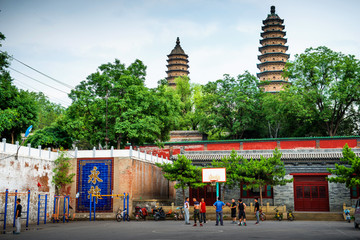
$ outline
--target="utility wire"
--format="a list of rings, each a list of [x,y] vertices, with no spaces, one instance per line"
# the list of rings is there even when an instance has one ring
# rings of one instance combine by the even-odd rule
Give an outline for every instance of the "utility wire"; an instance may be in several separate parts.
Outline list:
[[[54,81],[63,85],[68,88],[72,89],[76,88],[70,85],[60,81],[54,78],[53,78],[46,74],[28,65],[12,56],[11,56],[5,52],[1,50],[0,51],[1,52],[5,54],[10,58],[29,68],[46,77]]]
[[[64,91],[49,85],[40,81],[25,74],[11,67],[9,67],[10,69],[18,73],[31,79],[37,82],[39,82],[39,83],[54,89],[64,93],[67,94],[68,94],[68,93]]]
[[[41,90],[34,88],[31,86],[17,79],[13,79],[17,82],[17,84],[25,88],[29,88],[35,91],[42,92]],[[47,94],[46,93],[47,97],[51,98],[55,100],[61,101],[64,104],[68,105],[71,103],[68,103],[63,100],[52,96],[53,95]]]

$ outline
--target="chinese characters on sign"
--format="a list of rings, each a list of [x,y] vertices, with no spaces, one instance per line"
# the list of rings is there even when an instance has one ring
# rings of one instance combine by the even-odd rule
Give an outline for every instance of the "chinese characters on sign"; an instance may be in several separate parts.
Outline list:
[[[89,171],[92,173],[88,176],[88,183],[96,184],[98,182],[103,182],[103,180],[99,178],[100,171],[97,171],[97,168],[98,167],[94,166],[93,170]],[[90,190],[88,192],[88,199],[90,199],[90,194],[95,195],[100,195],[101,193],[101,189],[97,186],[91,186]],[[96,197],[95,202],[98,203],[98,197]]]

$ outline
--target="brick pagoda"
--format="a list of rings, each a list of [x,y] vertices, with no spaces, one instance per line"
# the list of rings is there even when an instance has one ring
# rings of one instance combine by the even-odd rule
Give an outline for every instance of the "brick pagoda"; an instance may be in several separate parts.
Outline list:
[[[271,12],[263,22],[262,30],[260,44],[262,45],[258,50],[262,53],[258,57],[261,63],[256,65],[260,71],[257,75],[260,81],[266,81],[269,83],[263,83],[262,86],[265,92],[278,92],[283,89],[283,86],[288,83],[287,79],[282,76],[284,67],[290,55],[285,53],[288,49],[288,46],[284,46],[286,45],[288,39],[284,38],[287,32],[283,31],[285,27],[283,24],[284,20],[279,17],[275,12],[275,6],[271,6]]]
[[[189,68],[188,61],[188,56],[184,51],[180,45],[180,41],[178,36],[177,38],[176,45],[175,47],[168,56],[168,61],[167,59],[168,64],[167,66],[168,70],[166,72],[168,76],[167,77],[168,85],[174,87],[176,87],[175,78],[182,76],[188,76],[189,73],[188,68]]]

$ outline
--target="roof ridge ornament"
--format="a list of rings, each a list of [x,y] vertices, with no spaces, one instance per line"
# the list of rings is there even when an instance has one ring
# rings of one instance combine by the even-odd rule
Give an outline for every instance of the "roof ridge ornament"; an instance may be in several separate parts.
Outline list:
[[[275,13],[275,6],[271,6],[271,14],[274,15]]]
[[[176,46],[180,46],[180,42],[179,37],[177,37]]]

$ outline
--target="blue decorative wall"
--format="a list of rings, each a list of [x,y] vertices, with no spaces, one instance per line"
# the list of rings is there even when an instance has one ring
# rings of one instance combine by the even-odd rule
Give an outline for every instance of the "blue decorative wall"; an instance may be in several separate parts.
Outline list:
[[[77,212],[89,212],[90,206],[90,192],[94,195],[108,195],[112,194],[113,182],[113,159],[93,159],[78,159],[77,191],[79,194],[77,201]],[[112,212],[112,197],[103,197],[95,199],[96,203],[96,212]]]

